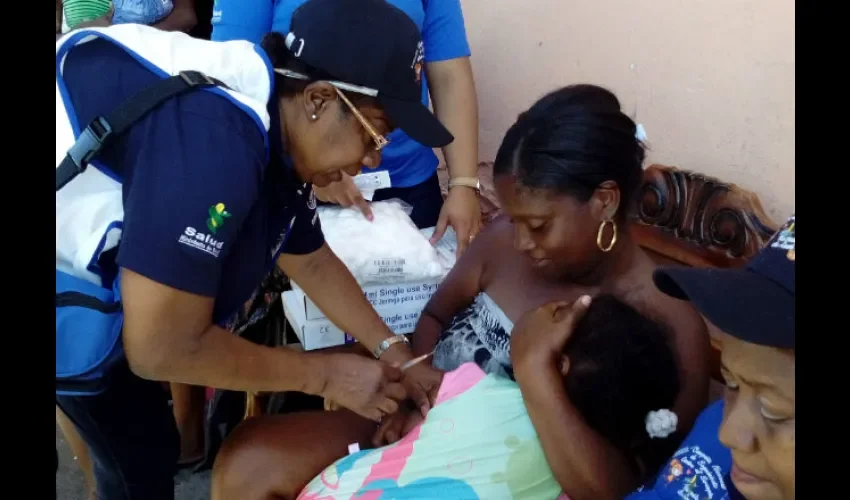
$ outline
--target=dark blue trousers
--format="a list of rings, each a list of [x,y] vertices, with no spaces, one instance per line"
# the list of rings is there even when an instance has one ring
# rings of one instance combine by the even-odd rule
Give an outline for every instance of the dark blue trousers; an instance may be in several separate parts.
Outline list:
[[[110,375],[110,386],[104,393],[94,396],[56,396],[56,403],[75,425],[89,448],[97,484],[97,498],[105,500],[174,500],[174,481],[180,449],[180,440],[173,414],[168,404],[167,393],[160,383],[142,379],[131,372],[125,361],[116,367]]]

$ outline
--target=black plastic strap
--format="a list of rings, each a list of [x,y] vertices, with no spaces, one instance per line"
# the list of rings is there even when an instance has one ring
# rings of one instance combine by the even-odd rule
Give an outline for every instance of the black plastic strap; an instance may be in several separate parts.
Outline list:
[[[85,170],[90,162],[98,155],[106,143],[113,138],[122,134],[134,124],[166,100],[191,90],[215,86],[227,87],[222,82],[197,71],[186,71],[159,81],[145,88],[124,102],[105,117],[97,117],[82,132],[75,143],[70,149],[56,171],[56,191],[58,191],[74,178]]]

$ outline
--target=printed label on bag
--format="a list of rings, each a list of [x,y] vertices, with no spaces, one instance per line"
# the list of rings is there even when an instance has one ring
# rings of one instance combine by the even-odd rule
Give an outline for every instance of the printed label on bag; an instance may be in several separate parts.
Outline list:
[[[375,259],[372,264],[374,269],[370,274],[373,276],[381,276],[379,277],[405,274],[405,259],[398,258],[396,259]]]
[[[374,261],[362,271],[366,279],[371,282],[379,283],[383,282],[385,283],[397,281],[404,282],[413,280],[413,276],[403,260],[399,259],[398,260]]]

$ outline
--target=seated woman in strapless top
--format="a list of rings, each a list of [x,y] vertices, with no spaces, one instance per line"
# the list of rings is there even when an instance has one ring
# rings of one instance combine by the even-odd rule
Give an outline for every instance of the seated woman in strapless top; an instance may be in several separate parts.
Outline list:
[[[505,136],[494,165],[495,186],[505,217],[491,223],[469,246],[425,308],[412,338],[416,355],[435,351],[432,363],[421,363],[411,368],[417,380],[431,379],[437,388],[443,372],[473,361],[486,373],[510,377],[520,372],[515,343],[511,341],[512,324],[527,312],[553,301],[573,302],[583,295],[611,294],[667,328],[681,386],[673,408],[679,419],[677,438],[683,438],[708,400],[709,341],[704,321],[688,303],[671,298],[657,291],[651,278],[656,266],[631,238],[627,225],[627,209],[642,177],[644,146],[636,137],[636,123],[621,111],[618,99],[611,92],[591,84],[564,87],[543,97],[519,117]],[[231,437],[217,460],[213,481],[214,498],[255,498],[247,490],[293,496],[325,467],[345,454],[347,443],[383,445],[397,441],[416,422],[417,410],[405,410],[385,417],[373,441],[374,425],[344,411],[282,416],[249,423]],[[531,374],[526,381],[535,391],[525,396],[526,405],[553,471],[567,494],[575,498],[621,498],[639,484],[640,478],[632,472],[625,454],[584,422],[559,379]],[[275,474],[261,484],[245,479],[262,460],[274,464]],[[580,470],[581,481],[561,480],[562,470]],[[568,488],[582,490],[586,495],[574,495]],[[532,346],[545,345],[545,336]],[[532,356],[530,364],[544,364]],[[540,373],[551,373],[538,365]]]
[[[581,295],[612,294],[668,328],[682,386],[673,409],[680,419],[679,438],[685,435],[708,400],[708,365],[709,341],[704,321],[691,306],[662,294],[653,284],[652,273],[656,266],[632,238],[628,230],[627,213],[642,177],[643,145],[636,137],[636,124],[621,111],[619,101],[610,91],[591,85],[575,85],[552,92],[524,112],[506,134],[494,164],[494,185],[505,216],[493,222],[470,246],[427,305],[413,335],[414,355],[434,351],[433,367],[449,371],[467,362],[474,362],[486,372],[513,376],[516,360],[512,358],[510,337],[513,323],[524,313],[552,300],[574,301]],[[578,419],[570,419],[569,401],[564,408],[543,401],[541,409],[527,399],[530,414],[540,413],[542,419],[585,428],[582,441],[595,444],[589,451],[563,447],[564,460],[582,460],[605,465],[598,470],[600,489],[622,455],[610,447]],[[400,415],[383,422],[385,441],[396,437]],[[536,423],[542,442],[557,439]],[[624,482],[614,488],[627,488]]]
[[[537,101],[508,131],[494,163],[495,188],[505,214],[481,233],[455,266],[426,307],[413,335],[414,352],[419,355],[434,350],[433,367],[444,371],[453,369],[466,362],[474,362],[486,372],[512,377],[510,338],[513,322],[526,312],[552,300],[572,301],[581,295],[612,294],[669,328],[683,386],[675,407],[686,430],[707,402],[709,341],[704,321],[690,305],[664,295],[653,286],[652,273],[656,266],[630,236],[626,214],[642,176],[644,147],[636,137],[636,124],[621,111],[619,101],[610,91],[591,85],[573,85],[553,92]]]

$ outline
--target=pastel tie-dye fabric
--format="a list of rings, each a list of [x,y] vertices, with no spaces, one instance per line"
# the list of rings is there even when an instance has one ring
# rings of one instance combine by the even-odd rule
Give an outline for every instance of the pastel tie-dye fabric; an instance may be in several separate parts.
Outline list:
[[[548,466],[537,436],[526,411],[518,385],[510,379],[486,374],[473,363],[467,363],[445,375],[435,405],[423,423],[395,444],[377,449],[360,451],[340,459],[311,481],[299,496],[298,500],[332,500],[355,499],[369,500],[436,499],[469,500],[486,499],[569,500],[562,493]]]

